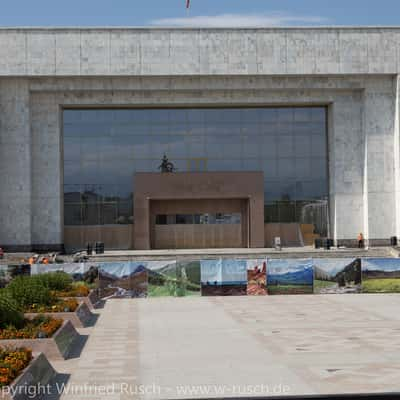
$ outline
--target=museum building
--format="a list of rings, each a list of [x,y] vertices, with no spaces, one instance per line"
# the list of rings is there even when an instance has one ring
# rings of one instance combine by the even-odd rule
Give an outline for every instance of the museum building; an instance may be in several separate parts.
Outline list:
[[[0,247],[11,250],[76,250],[85,248],[87,242],[104,242],[106,249],[146,249],[272,247],[276,236],[284,246],[306,246],[321,238],[331,238],[339,245],[353,246],[360,231],[371,245],[387,245],[392,236],[400,236],[400,130],[399,114],[400,28],[322,28],[214,29],[152,28],[0,28]]]

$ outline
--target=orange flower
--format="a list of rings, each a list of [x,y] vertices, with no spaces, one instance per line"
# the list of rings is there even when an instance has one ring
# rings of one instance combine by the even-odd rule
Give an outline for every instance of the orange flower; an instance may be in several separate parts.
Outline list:
[[[0,348],[0,363],[2,366],[0,369],[0,388],[10,384],[30,362],[32,359],[32,354],[31,350],[23,348],[13,350],[5,349]]]

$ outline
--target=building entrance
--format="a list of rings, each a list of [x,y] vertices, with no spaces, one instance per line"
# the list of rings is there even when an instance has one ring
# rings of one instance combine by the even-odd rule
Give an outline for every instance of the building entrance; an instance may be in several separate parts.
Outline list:
[[[249,232],[248,199],[203,199],[199,200],[156,200],[150,202],[151,226],[151,247],[155,249],[183,249],[206,248],[232,248],[249,247]]]
[[[134,218],[134,245],[135,249],[219,248],[264,247],[264,197],[263,176],[262,172],[204,172],[182,173],[135,173]]]

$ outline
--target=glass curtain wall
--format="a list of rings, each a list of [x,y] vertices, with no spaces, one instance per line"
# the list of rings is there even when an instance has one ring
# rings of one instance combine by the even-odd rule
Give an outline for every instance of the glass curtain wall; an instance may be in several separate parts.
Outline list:
[[[63,114],[64,158],[64,203],[65,225],[101,225],[133,223],[133,177],[135,172],[158,172],[164,153],[179,171],[263,171],[265,182],[265,222],[290,222],[313,223],[320,234],[326,235],[328,190],[327,126],[326,107],[255,107],[251,108],[143,109],[65,109]]]

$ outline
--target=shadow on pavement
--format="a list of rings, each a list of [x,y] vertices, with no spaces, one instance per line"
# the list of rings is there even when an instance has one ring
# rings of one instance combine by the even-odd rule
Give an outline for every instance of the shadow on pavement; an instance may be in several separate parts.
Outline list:
[[[61,398],[63,394],[64,390],[63,390],[67,385],[70,378],[70,374],[63,374],[59,373],[49,382],[47,393],[39,398],[42,400],[57,400]]]
[[[89,335],[79,335],[75,340],[68,355],[67,359],[70,359],[79,358],[86,343],[89,337]]]

